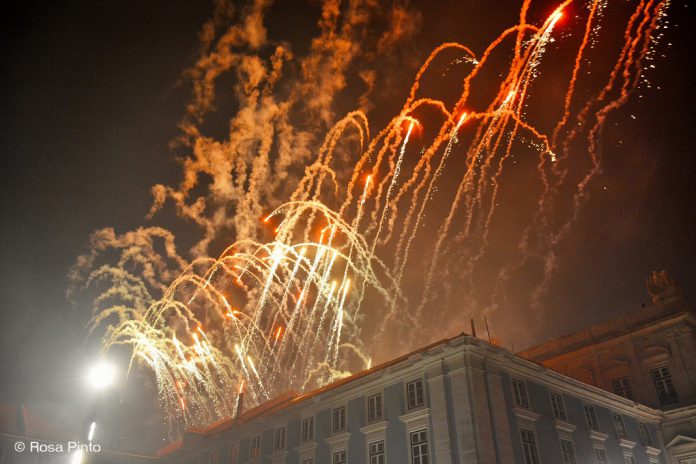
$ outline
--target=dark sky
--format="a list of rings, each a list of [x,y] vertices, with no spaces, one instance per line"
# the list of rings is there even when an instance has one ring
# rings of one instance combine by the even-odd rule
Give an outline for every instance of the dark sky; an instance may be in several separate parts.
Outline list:
[[[197,49],[197,32],[212,10],[208,2],[139,1],[24,2],[2,18],[2,102],[1,147],[2,165],[0,247],[0,402],[27,401],[57,406],[83,387],[79,377],[93,354],[83,348],[87,308],[72,308],[65,298],[66,274],[92,231],[109,225],[122,232],[142,224],[150,204],[149,187],[156,183],[176,184],[180,171],[167,144],[176,135],[186,98],[186,89],[176,85],[182,70],[192,63]],[[606,139],[606,167],[573,233],[562,247],[561,265],[548,298],[548,337],[635,310],[647,299],[643,280],[653,269],[667,269],[689,297],[696,298],[696,222],[694,112],[693,31],[694,19],[682,2],[675,1],[670,12],[671,27],[659,49],[667,58],[658,58],[650,79],[654,85],[628,104],[623,115],[634,114],[636,119],[623,117]],[[420,48],[423,54],[441,41],[457,40],[479,49],[515,19],[516,5],[498,19],[475,1],[425,8]],[[315,22],[315,5],[302,9],[291,3],[268,29],[287,28],[286,37],[303,39]],[[410,87],[414,70],[403,79],[403,93]],[[468,12],[463,19],[451,12],[457,9]],[[471,35],[474,23],[482,35]]]

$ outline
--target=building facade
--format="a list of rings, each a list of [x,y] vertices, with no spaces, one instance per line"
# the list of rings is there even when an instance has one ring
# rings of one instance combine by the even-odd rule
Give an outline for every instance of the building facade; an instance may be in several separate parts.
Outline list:
[[[648,281],[648,288],[652,298],[652,304],[625,317],[589,327],[580,331],[538,345],[517,354],[568,376],[612,393],[662,411],[661,432],[672,462],[680,464],[696,464],[696,312],[687,304],[666,273],[654,273]]]
[[[551,464],[576,463],[651,464],[668,462],[660,430],[663,412],[584,383],[473,337],[462,335],[424,348],[416,352],[303,395],[289,393],[245,412],[235,419],[226,420],[203,429],[190,430],[177,442],[160,451],[160,462],[168,464],[343,464],[347,463],[398,464],[500,463]]]

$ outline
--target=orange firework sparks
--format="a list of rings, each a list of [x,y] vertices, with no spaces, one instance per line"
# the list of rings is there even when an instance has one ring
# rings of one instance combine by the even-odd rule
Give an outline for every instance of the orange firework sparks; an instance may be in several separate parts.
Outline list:
[[[554,266],[554,248],[568,232],[587,196],[587,186],[602,167],[601,134],[608,115],[625,103],[634,89],[667,0],[638,0],[616,49],[620,56],[593,93],[584,92],[588,64],[605,1],[592,0],[586,8],[571,8],[572,0],[565,0],[547,17],[529,20],[531,0],[524,0],[518,20],[478,53],[452,41],[435,48],[419,67],[404,103],[378,131],[371,132],[366,114],[370,98],[361,96],[361,109],[334,119],[332,98],[348,81],[343,74],[355,64],[334,50],[368,50],[367,46],[345,47],[366,34],[354,34],[361,2],[348,2],[345,23],[338,29],[328,19],[344,13],[324,11],[320,35],[305,60],[278,46],[272,57],[256,55],[256,50],[271,50],[259,43],[242,53],[244,28],[227,31],[217,42],[207,44],[193,75],[196,97],[182,126],[194,155],[184,160],[185,178],[178,187],[155,187],[152,214],[172,200],[178,213],[204,230],[204,238],[191,249],[189,262],[178,254],[173,234],[156,226],[117,236],[111,229],[93,237],[94,253],[81,260],[92,264],[103,249],[121,252],[117,265],[89,271],[88,283],[112,279],[114,287],[99,297],[90,329],[110,324],[103,351],[119,345],[132,345],[133,361],[152,370],[171,416],[184,426],[205,424],[232,415],[238,405],[228,387],[235,384],[253,406],[291,388],[302,392],[373,364],[360,334],[372,330],[362,322],[379,320],[369,338],[379,340],[384,334],[405,340],[411,328],[440,323],[436,301],[463,294],[462,308],[496,307],[498,290],[510,275],[524,269],[531,258],[544,261],[540,286],[545,285]],[[232,69],[236,70],[239,109],[230,123],[230,135],[219,141],[201,135],[203,116],[212,108],[215,78]],[[531,218],[516,231],[494,234],[500,203],[509,198],[532,205],[518,215]],[[543,89],[546,61],[546,55],[571,46],[566,68],[552,73],[570,78],[558,94]],[[458,73],[448,98],[433,96],[431,80],[445,78],[455,66]],[[294,86],[282,81],[285,62],[295,59],[303,83]],[[504,183],[514,172],[523,172],[531,199]],[[481,262],[494,269],[489,292],[477,284]],[[570,150],[584,141],[587,167],[577,168]],[[565,34],[573,25],[563,17],[584,19],[582,35]],[[216,258],[208,254],[231,236],[237,239]],[[476,297],[490,292],[490,304],[477,305]],[[374,71],[360,75],[368,86],[376,79]],[[497,249],[499,236],[517,235]],[[559,216],[559,205],[571,205],[571,212]],[[118,295],[127,295],[122,305],[110,305]],[[364,314],[365,301],[379,308]],[[198,189],[210,188],[209,196],[198,196]],[[595,95],[588,102],[578,101],[583,94]],[[509,247],[512,258],[498,258]],[[276,95],[276,85],[291,97]],[[302,127],[293,127],[293,120],[304,120]],[[320,123],[304,117],[316,114]],[[328,59],[333,67],[320,68]]]

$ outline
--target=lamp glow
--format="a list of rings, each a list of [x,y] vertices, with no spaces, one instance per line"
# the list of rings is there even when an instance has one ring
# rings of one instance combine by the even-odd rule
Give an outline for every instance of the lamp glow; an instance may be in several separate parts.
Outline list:
[[[93,439],[96,427],[96,422],[92,422],[89,429],[88,436],[88,440],[90,443]]]
[[[94,388],[98,390],[102,389],[110,385],[115,377],[115,373],[113,368],[109,363],[101,362],[91,368],[88,378],[90,385]]]
[[[83,460],[83,451],[82,449],[78,449],[73,455],[72,457],[71,464],[82,464]]]

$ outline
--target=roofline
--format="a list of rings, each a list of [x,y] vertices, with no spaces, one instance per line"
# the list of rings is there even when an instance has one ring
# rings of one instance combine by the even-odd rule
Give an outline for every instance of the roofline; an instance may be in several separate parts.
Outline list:
[[[527,369],[545,372],[555,381],[563,381],[590,394],[604,396],[608,394],[623,407],[632,409],[642,415],[649,416],[653,419],[663,417],[664,412],[610,393],[592,385],[577,380],[540,363],[511,352],[503,347],[498,346],[463,332],[457,336],[443,339],[396,358],[308,392],[302,395],[297,395],[294,391],[286,392],[275,398],[259,405],[243,414],[238,418],[226,418],[205,427],[196,428],[186,432],[195,434],[202,437],[213,435],[250,421],[266,413],[273,412],[297,405],[319,395],[339,388],[395,365],[421,353],[431,350],[436,347],[446,345],[455,340],[471,339],[476,341],[476,345],[483,344],[486,348],[495,350],[498,357],[511,359]],[[156,456],[164,456],[178,450],[186,445],[183,438],[159,450]]]
[[[456,336],[442,339],[401,356],[364,370],[300,395],[293,391],[288,391],[243,413],[237,418],[224,418],[214,423],[204,427],[194,427],[185,431],[184,434],[194,434],[204,436],[209,436],[231,428],[235,425],[245,423],[252,420],[262,414],[276,408],[281,409],[291,405],[296,405],[308,400],[320,394],[328,392],[338,388],[399,363],[411,357],[438,346],[443,345],[468,334],[463,332]],[[184,446],[184,441],[183,437],[160,449],[157,453],[158,457],[165,456],[178,450]]]
[[[673,311],[655,315],[653,319],[647,315],[643,320],[639,319],[634,326],[629,323],[630,318],[638,313],[636,312],[597,323],[575,331],[570,332],[560,336],[552,338],[517,352],[517,355],[529,360],[542,362],[549,359],[580,350],[587,347],[587,343],[581,345],[571,344],[553,349],[548,349],[538,354],[532,353],[545,346],[571,339],[578,334],[585,333],[589,336],[583,340],[596,344],[601,343],[642,330],[651,326],[674,319],[682,318],[689,320],[696,325],[696,320],[693,309],[680,297],[676,296],[668,300],[644,309],[640,311],[654,311],[659,313],[661,309],[667,311],[671,305],[676,304]],[[598,336],[594,336],[592,332],[600,328],[621,321],[626,322],[625,326],[617,332],[605,332]]]

